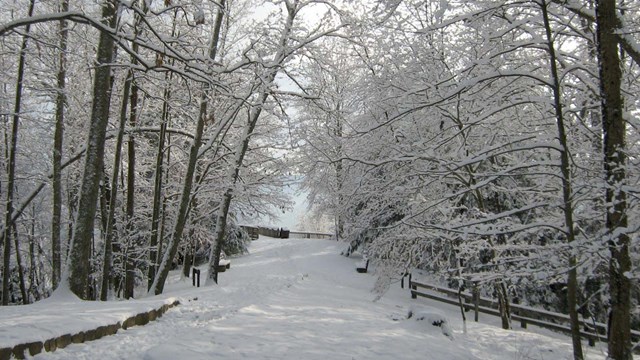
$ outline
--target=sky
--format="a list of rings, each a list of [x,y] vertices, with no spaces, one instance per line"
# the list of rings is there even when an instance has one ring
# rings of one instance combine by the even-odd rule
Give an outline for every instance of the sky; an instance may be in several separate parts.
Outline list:
[[[284,192],[291,194],[294,205],[292,210],[283,212],[277,221],[272,221],[267,225],[280,228],[281,227],[286,229],[303,231],[308,229],[302,229],[297,226],[300,217],[307,213],[307,208],[306,193],[297,193],[298,189],[297,184],[292,184],[291,187],[286,187]]]

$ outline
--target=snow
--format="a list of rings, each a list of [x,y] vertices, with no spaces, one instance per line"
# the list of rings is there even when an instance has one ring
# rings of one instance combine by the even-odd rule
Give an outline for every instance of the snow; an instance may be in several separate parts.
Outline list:
[[[426,324],[427,328],[430,326],[436,326],[441,328],[442,334],[448,337],[453,340],[453,332],[449,325],[449,321],[445,315],[438,311],[434,311],[433,309],[426,309],[414,307],[409,309],[407,316],[408,319],[413,319],[416,321],[420,321]]]
[[[499,318],[481,317],[481,323],[467,322],[467,333],[462,333],[463,325],[459,308],[422,299],[412,300],[407,289],[401,289],[397,282],[379,301],[373,301],[378,295],[371,292],[376,275],[358,273],[353,269],[357,260],[338,255],[343,245],[335,241],[311,239],[274,239],[262,237],[252,243],[250,255],[234,259],[230,270],[220,274],[220,284],[197,288],[191,287],[190,279],[180,280],[178,273],[171,273],[165,295],[128,301],[86,302],[67,296],[55,297],[30,306],[4,307],[0,313],[0,346],[4,347],[110,324],[177,299],[182,304],[170,310],[161,318],[144,326],[121,330],[115,335],[82,344],[74,344],[54,352],[38,354],[35,359],[238,359],[418,359],[572,359],[569,337],[533,327],[527,330],[503,330],[499,328]],[[588,359],[604,359],[602,343],[594,349],[584,345]],[[444,320],[446,327],[432,325],[435,320]]]

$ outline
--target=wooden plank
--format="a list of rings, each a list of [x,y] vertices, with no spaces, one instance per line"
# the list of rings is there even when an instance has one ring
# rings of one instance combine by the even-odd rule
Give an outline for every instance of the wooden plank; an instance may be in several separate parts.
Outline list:
[[[411,290],[412,296],[418,296],[423,297],[442,302],[447,303],[453,305],[459,305],[457,300],[433,294],[431,294],[423,292],[416,290]]]
[[[511,315],[512,320],[520,321],[522,325],[523,324],[529,324],[555,331],[571,335],[571,330],[570,326],[555,323],[547,322],[542,320],[526,317],[515,315]],[[590,344],[596,340],[601,340],[606,341],[606,339],[601,339],[598,334],[590,331],[581,330],[580,333],[581,337],[590,340]]]
[[[425,292],[417,290],[411,290],[412,295],[423,297],[442,302],[457,306],[460,306],[459,300],[435,294]],[[483,307],[479,307],[478,310],[483,313],[499,316],[499,312],[494,309]],[[465,311],[473,310],[474,308],[473,304],[466,304],[467,303],[463,304]]]
[[[411,283],[417,287],[421,287],[430,290],[439,292],[444,293],[452,297],[458,298],[458,291],[451,289],[441,287],[429,284],[419,283],[420,282],[411,281]],[[465,301],[466,302],[472,302],[473,296],[469,293],[464,291],[460,294]]]

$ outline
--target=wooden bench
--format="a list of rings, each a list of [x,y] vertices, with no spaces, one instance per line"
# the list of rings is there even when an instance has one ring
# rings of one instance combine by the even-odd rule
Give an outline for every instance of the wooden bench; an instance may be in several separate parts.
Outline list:
[[[227,259],[221,259],[217,268],[217,272],[220,273],[220,272],[224,272],[228,269],[230,269],[231,263],[231,261]]]
[[[356,264],[356,269],[358,273],[366,273],[368,270],[369,259],[363,259],[363,260]]]

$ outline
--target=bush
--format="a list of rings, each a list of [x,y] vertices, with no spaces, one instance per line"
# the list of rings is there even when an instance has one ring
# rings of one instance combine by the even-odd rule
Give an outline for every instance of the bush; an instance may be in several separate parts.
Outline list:
[[[223,245],[222,249],[225,254],[229,256],[240,255],[248,253],[248,247],[251,241],[249,234],[244,230],[245,229],[232,222],[227,225],[227,233],[226,240]]]

